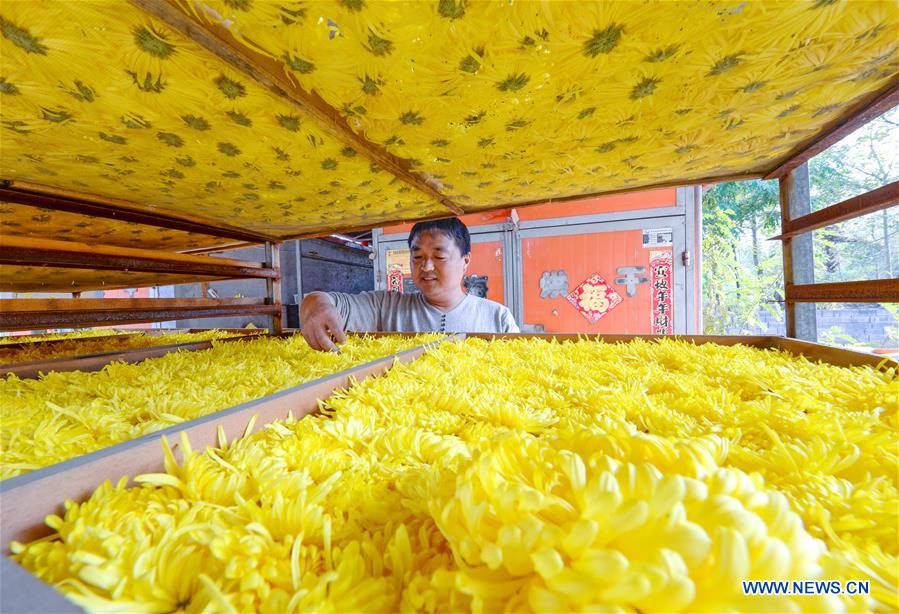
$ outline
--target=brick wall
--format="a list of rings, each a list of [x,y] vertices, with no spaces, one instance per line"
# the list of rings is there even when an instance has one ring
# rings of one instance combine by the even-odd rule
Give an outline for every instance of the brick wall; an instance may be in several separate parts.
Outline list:
[[[885,345],[889,343],[886,327],[899,325],[890,312],[880,306],[874,307],[867,306],[858,308],[849,307],[837,309],[820,309],[816,310],[818,335],[820,340],[822,334],[834,327],[840,327],[843,334],[848,335],[864,344]],[[785,335],[785,330],[782,311],[779,320],[766,310],[761,310],[758,316],[762,324],[746,331],[734,331],[733,334],[758,334]]]

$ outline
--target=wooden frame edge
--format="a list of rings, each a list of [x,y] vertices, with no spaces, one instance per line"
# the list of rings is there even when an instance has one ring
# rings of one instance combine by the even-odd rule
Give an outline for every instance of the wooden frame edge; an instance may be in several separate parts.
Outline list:
[[[0,299],[0,330],[27,330],[37,328],[106,326],[127,323],[143,323],[193,318],[214,317],[224,315],[271,315],[280,308],[267,303],[265,298],[220,299],[198,298],[110,299],[78,299]]]
[[[261,263],[153,250],[118,247],[105,245],[90,245],[78,242],[38,239],[15,236],[8,236],[0,238],[0,264],[19,266],[43,266],[91,270],[128,271],[224,278],[276,278],[280,274],[277,268]]]
[[[899,203],[899,180],[803,216],[785,221],[781,234],[768,240],[782,240],[828,226],[853,219],[885,209]]]
[[[785,290],[785,299],[788,303],[805,302],[847,302],[894,303],[899,302],[899,278],[806,284],[787,284]]]
[[[899,367],[899,362],[885,356],[879,356],[813,342],[797,339],[777,336],[772,338],[772,348],[789,352],[797,356],[801,356],[841,367],[868,366],[878,368],[884,365],[893,368]]]

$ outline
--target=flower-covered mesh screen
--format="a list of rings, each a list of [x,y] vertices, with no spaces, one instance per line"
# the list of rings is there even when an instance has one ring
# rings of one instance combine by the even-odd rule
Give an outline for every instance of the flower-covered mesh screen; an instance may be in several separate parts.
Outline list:
[[[43,208],[0,201],[0,234],[12,236],[46,238],[125,247],[171,251],[181,251],[229,244],[237,241],[195,233],[151,226]]]
[[[88,2],[11,2],[3,4],[1,45],[3,178],[25,181],[149,205],[167,213],[199,216],[272,236],[278,236],[432,215],[446,209],[321,130],[296,106],[275,95],[198,46],[127,3],[102,1]]]
[[[235,41],[280,62],[286,72],[347,115],[367,138],[441,181],[444,192],[468,210],[660,183],[771,170],[792,151],[859,101],[888,85],[899,74],[899,4],[891,1],[849,2],[835,0],[667,2],[466,2],[462,0],[379,2],[337,0],[317,2],[242,2],[211,0],[197,19],[227,27]],[[179,1],[187,13],[193,3]]]

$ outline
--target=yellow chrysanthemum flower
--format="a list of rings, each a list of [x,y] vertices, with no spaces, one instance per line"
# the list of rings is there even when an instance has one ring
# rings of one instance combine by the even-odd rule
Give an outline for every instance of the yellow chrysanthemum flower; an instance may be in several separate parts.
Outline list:
[[[353,337],[339,355],[313,351],[298,334],[285,339],[266,337],[233,343],[213,343],[212,349],[188,352],[174,352],[135,364],[111,363],[98,372],[51,372],[38,379],[22,379],[10,374],[0,381],[0,477],[4,479],[106,447],[232,406],[437,339],[438,335],[424,335],[416,337]]]
[[[53,535],[29,545],[15,544],[15,559],[89,610],[354,611],[787,611],[888,610],[896,608],[897,406],[899,379],[895,369],[843,368],[819,364],[778,351],[693,344],[675,340],[617,344],[531,340],[471,341],[440,345],[418,359],[331,395],[319,415],[269,424],[262,432],[199,453],[182,440],[180,465],[166,446],[165,473],[137,476],[138,487],[104,484],[83,504],[68,503],[65,516],[48,518]],[[742,580],[823,580],[869,580],[870,595],[744,595]]]
[[[17,348],[0,348],[0,364],[16,363],[55,359],[68,356],[74,356],[152,347],[227,338],[235,335],[224,331],[212,330],[192,333],[170,333],[159,335],[149,335],[141,333],[123,333],[119,334],[115,331],[88,331],[81,335],[73,336],[69,333],[54,337],[64,341],[47,345],[33,343]],[[45,335],[37,337],[29,337],[24,341],[51,340],[53,336]]]

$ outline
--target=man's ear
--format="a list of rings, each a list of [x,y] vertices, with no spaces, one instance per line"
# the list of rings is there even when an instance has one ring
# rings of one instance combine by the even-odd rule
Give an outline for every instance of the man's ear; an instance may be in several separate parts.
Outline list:
[[[470,252],[464,256],[463,257],[463,271],[466,273],[470,265],[471,259],[471,254]]]

